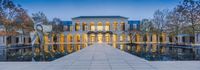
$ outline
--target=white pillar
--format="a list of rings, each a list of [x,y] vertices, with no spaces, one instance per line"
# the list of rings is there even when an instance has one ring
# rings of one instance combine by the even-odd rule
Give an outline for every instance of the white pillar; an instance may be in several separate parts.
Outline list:
[[[110,29],[110,31],[114,32],[112,31],[114,31],[113,28],[113,22],[111,22],[109,23]]]
[[[80,22],[79,25],[80,25],[80,29],[79,32],[82,32],[83,31],[83,27],[81,26],[83,26],[83,22]]]

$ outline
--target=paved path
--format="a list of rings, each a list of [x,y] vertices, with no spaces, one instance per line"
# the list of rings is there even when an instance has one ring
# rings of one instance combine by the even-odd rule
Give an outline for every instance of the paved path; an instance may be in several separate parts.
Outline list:
[[[148,63],[149,62],[140,58],[127,53],[114,48],[111,46],[104,44],[96,44],[91,46],[90,46],[80,51],[67,56],[59,59],[53,62],[57,62],[59,63],[64,61],[64,63],[69,63],[68,68],[66,69],[71,70],[142,70],[146,69],[151,70],[155,70],[156,68],[152,66]]]
[[[162,61],[150,62],[136,56],[130,54],[111,47],[111,46],[104,44],[96,44],[87,47],[79,51],[68,55],[54,61],[50,62],[0,62],[0,70],[199,70],[200,68],[200,62],[198,61],[188,61],[184,62],[180,61],[176,62],[177,61]]]

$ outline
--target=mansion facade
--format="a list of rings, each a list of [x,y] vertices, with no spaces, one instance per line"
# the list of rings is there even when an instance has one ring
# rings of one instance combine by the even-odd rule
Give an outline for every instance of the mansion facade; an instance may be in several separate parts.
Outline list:
[[[72,21],[63,21],[62,23],[64,32],[57,34],[49,34],[51,33],[51,29],[45,29],[48,28],[53,28],[53,26],[51,25],[45,25],[43,26],[45,31],[44,32],[44,38],[45,44],[57,43],[58,44],[82,44],[103,43],[107,43],[111,44],[116,43],[129,43],[133,42],[138,43],[142,42],[155,43],[162,42],[166,43],[168,40],[166,33],[163,33],[161,37],[158,38],[156,34],[157,33],[144,33],[140,32],[140,21],[129,21],[127,17],[119,16],[78,16],[80,17],[76,17],[72,18]],[[9,45],[17,45],[24,44],[28,45],[31,44],[31,36],[28,34],[24,35],[20,34],[12,36],[5,36],[7,35],[1,36],[1,40],[2,46]],[[37,44],[39,43],[38,38],[35,43]]]
[[[124,42],[122,43],[130,42],[130,37],[127,37],[127,31],[131,29],[136,29],[137,27],[134,28],[134,26],[138,26],[140,24],[138,23],[132,23],[135,25],[131,26],[128,20],[128,18],[120,16],[80,16],[78,17],[72,18],[72,21],[70,26],[68,22],[68,24],[65,28],[65,35],[67,35],[67,40],[68,44],[70,42],[90,43],[95,43],[93,42],[100,43],[104,42],[109,43],[117,42],[115,43]]]

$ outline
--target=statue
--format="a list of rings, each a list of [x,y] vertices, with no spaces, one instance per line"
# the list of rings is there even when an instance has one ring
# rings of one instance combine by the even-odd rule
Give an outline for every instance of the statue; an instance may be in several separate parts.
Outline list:
[[[42,58],[44,61],[45,55],[43,54],[44,52],[43,48],[44,44],[44,35],[42,23],[38,23],[34,25],[34,30],[35,31],[31,32],[31,38],[32,42],[31,40],[32,52],[32,61],[36,61],[34,59],[35,54],[34,53],[35,48],[34,45],[37,38],[38,37],[40,41],[39,45],[40,49],[40,52],[43,52],[39,54],[42,55]]]

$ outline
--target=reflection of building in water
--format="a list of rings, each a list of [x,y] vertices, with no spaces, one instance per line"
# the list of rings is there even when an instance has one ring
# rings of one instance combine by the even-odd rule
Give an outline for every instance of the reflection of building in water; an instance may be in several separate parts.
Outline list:
[[[157,50],[157,44],[152,44],[152,48],[151,52],[156,52]]]
[[[142,46],[141,48],[140,44],[137,44],[135,47],[135,51],[137,52],[141,52],[142,50]]]

